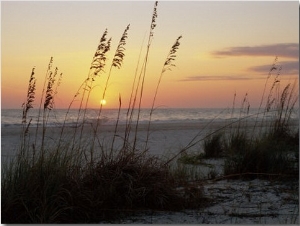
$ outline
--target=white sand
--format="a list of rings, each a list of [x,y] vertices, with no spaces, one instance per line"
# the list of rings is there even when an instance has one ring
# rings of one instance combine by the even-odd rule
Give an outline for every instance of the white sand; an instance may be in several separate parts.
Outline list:
[[[166,155],[169,156],[176,153],[192,141],[195,136],[198,138],[203,136],[207,131],[206,124],[196,123],[178,123],[166,124],[161,123],[157,124],[151,124],[148,143],[149,153],[152,154],[162,156]],[[13,127],[3,127],[1,131],[1,155],[4,160],[7,157],[15,155],[21,143],[20,133],[21,135],[21,128]],[[97,135],[100,141],[105,145],[110,147],[115,128],[113,125],[100,125]],[[137,143],[137,149],[144,149],[148,128],[148,124],[140,124],[138,128]],[[47,142],[49,146],[55,143],[59,138],[61,132],[61,128],[55,127],[49,127],[46,131]],[[125,125],[119,125],[117,135],[115,139],[114,149],[123,145]],[[83,131],[83,141],[93,136],[93,131],[91,125],[86,125]],[[75,129],[66,127],[64,131],[64,138],[67,140],[71,140],[68,137],[74,134]],[[34,141],[36,129],[34,126],[30,131],[29,135],[30,139],[30,146]],[[130,141],[133,141],[135,134],[135,125],[132,125]],[[40,128],[38,135],[38,143],[41,139],[42,132]],[[77,137],[80,132],[81,128],[77,128]]]
[[[230,181],[225,180],[216,182],[212,182],[204,184],[204,194],[212,199],[211,206],[202,209],[192,210],[187,210],[179,212],[167,212],[161,211],[140,213],[115,223],[142,224],[273,224],[299,224],[298,181],[289,184],[255,179],[257,180],[243,181],[238,180]]]

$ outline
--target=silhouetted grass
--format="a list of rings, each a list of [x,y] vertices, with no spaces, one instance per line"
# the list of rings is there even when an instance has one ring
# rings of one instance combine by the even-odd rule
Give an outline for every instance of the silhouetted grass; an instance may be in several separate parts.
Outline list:
[[[82,160],[85,150],[71,150],[69,145],[56,152],[51,148],[45,150],[44,155],[40,153],[36,156],[36,160],[21,157],[7,168],[2,175],[2,223],[98,223],[104,220],[114,219],[121,213],[131,214],[135,210],[143,210],[147,209],[158,210],[177,210],[194,205],[200,205],[201,196],[198,189],[190,190],[188,186],[182,191],[177,189],[186,180],[184,175],[178,177],[170,171],[169,167],[164,165],[162,161],[156,157],[150,157],[145,154],[130,151],[122,152],[114,158],[99,158],[93,162],[83,163]],[[197,197],[197,203],[195,203],[195,197]]]
[[[264,174],[264,176],[272,175],[273,178],[276,174],[278,178],[283,179],[289,176],[298,177],[299,163],[298,165],[295,158],[294,160],[293,153],[298,152],[299,144],[290,144],[287,140],[283,141],[277,141],[267,136],[266,136],[248,144],[248,149],[243,152],[236,153],[228,157],[226,160],[224,168],[224,175],[236,174],[240,174],[242,175],[248,173],[247,177],[254,177],[261,176],[260,173]]]
[[[279,178],[281,175],[298,177],[299,164],[297,161],[297,153],[299,149],[299,132],[292,129],[291,115],[294,111],[295,105],[298,100],[298,96],[296,93],[296,83],[288,83],[281,91],[280,84],[279,74],[281,70],[281,66],[273,65],[272,70],[277,70],[277,74],[274,76],[274,80],[271,86],[268,97],[266,101],[266,106],[260,127],[251,130],[255,132],[258,128],[257,136],[252,135],[250,136],[245,133],[238,130],[230,136],[229,143],[227,152],[229,153],[225,166],[224,171],[225,174],[238,174],[253,173],[253,175],[259,175],[259,173],[268,174],[278,174]],[[265,118],[267,115],[271,115],[270,121]],[[267,78],[270,79],[270,73]]]
[[[222,157],[224,154],[224,150],[223,137],[222,133],[216,133],[206,138],[203,143],[204,157],[207,158],[215,158]]]
[[[189,164],[202,164],[202,160],[206,158],[212,158],[225,157],[224,173],[226,176],[233,175],[238,175],[245,177],[277,176],[278,179],[283,179],[287,177],[298,177],[299,173],[299,128],[295,131],[291,116],[295,110],[295,106],[298,100],[298,95],[296,92],[296,82],[287,84],[283,89],[280,89],[280,78],[281,66],[277,66],[277,57],[268,74],[261,103],[257,113],[253,115],[249,115],[250,104],[248,100],[248,94],[246,94],[242,102],[238,120],[231,120],[228,124],[195,142],[194,144],[202,142],[202,148],[198,153],[189,155],[185,154],[179,158],[180,161]],[[235,101],[236,95],[235,93],[232,110],[232,117],[235,110]],[[264,99],[267,86],[271,86],[266,99]],[[255,119],[254,124],[250,128],[248,121]],[[260,109],[265,102],[265,110]],[[268,81],[273,78],[272,84],[268,84]],[[275,75],[271,74],[275,72]]]

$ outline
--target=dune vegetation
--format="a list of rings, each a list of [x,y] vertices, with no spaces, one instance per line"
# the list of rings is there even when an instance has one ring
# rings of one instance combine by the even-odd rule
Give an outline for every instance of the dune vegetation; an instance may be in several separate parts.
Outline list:
[[[201,160],[212,158],[222,158],[225,160],[224,171],[224,175],[228,177],[248,177],[253,178],[262,177],[266,178],[273,177],[282,178],[292,177],[297,178],[299,173],[299,132],[298,119],[292,119],[291,115],[295,113],[298,100],[297,80],[292,83],[288,83],[282,90],[280,87],[280,76],[281,66],[277,64],[277,56],[266,78],[265,88],[269,86],[269,90],[264,90],[259,109],[255,114],[250,115],[249,112],[250,105],[246,94],[243,100],[242,105],[239,109],[235,109],[233,104],[232,112],[239,110],[239,119],[233,119],[224,126],[208,134],[201,140],[202,146],[198,153],[191,155],[184,155],[179,159],[186,163],[201,164]]]

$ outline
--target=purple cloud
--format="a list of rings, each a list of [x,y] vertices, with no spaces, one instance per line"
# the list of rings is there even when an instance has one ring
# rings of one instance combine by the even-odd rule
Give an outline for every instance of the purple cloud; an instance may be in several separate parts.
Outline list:
[[[282,67],[281,73],[279,73],[283,76],[288,75],[299,75],[299,62],[297,61],[283,61],[285,62],[280,62],[277,66],[277,68]],[[248,68],[247,71],[254,72],[256,72],[260,74],[264,74],[268,73],[271,67],[271,65],[262,65],[260,66],[256,66]]]
[[[224,50],[216,51],[212,52],[212,53],[215,57],[236,56],[271,56],[276,57],[274,56],[282,57],[298,59],[299,57],[299,44],[297,43],[279,43],[277,44],[266,45],[254,46],[230,47]]]
[[[200,76],[189,76],[184,79],[180,80],[181,81],[213,81],[230,80],[248,80],[253,79],[250,77],[234,75],[225,75],[221,76],[217,75],[208,76],[204,76],[198,75]]]
[[[239,80],[246,80],[259,79],[263,79],[267,78],[265,77],[269,72],[272,66],[273,65],[259,65],[261,66],[257,66],[251,67],[245,70],[250,74],[248,75],[205,75],[207,76],[203,75],[190,76],[178,81],[217,81],[232,80],[230,81]],[[299,62],[297,61],[285,61],[278,64],[277,63],[276,68],[277,69],[272,72],[273,73],[277,74],[279,67],[281,67],[280,75],[283,76],[291,75],[295,76],[299,75]]]

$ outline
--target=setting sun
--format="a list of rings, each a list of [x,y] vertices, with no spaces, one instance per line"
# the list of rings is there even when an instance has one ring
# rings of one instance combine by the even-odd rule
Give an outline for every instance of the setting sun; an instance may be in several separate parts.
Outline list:
[[[102,105],[106,105],[106,101],[107,100],[103,99],[101,100],[100,101],[101,106]]]

